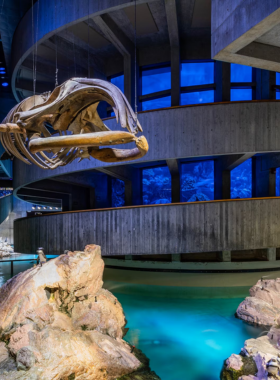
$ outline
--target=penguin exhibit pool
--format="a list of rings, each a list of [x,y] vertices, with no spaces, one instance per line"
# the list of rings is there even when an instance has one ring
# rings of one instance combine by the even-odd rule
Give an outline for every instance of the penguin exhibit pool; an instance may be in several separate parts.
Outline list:
[[[225,288],[217,292],[217,288],[196,288],[174,287],[123,283],[116,281],[106,281],[106,269],[104,286],[114,294],[122,304],[126,317],[129,330],[125,338],[130,343],[141,349],[150,360],[150,366],[162,380],[177,380],[181,379],[196,380],[219,380],[224,360],[234,353],[238,354],[243,346],[246,339],[258,337],[264,333],[262,329],[245,323],[235,317],[235,312],[239,304],[249,293],[249,287]],[[10,263],[0,263],[0,287],[11,277],[9,271]],[[30,259],[30,261],[14,263],[14,275],[31,267],[35,263]],[[31,255],[20,255],[26,259],[34,257]]]

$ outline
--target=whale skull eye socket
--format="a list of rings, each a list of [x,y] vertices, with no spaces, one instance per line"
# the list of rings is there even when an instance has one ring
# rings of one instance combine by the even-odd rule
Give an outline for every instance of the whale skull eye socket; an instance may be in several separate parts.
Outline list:
[[[136,134],[142,132],[142,128],[135,114],[124,95],[116,86],[109,82],[100,80],[83,78],[74,78],[55,88],[53,92],[36,95],[26,99],[11,110],[0,126],[0,139],[8,157],[16,157],[29,165],[33,163],[44,169],[52,169],[69,164],[77,158],[81,160],[92,157],[104,162],[118,162],[134,160],[144,156],[149,150],[147,139],[143,136],[137,139]],[[112,131],[106,126],[98,115],[97,108],[100,101],[105,101],[111,105],[116,116],[116,120],[126,131]],[[114,145],[121,145],[134,142],[137,147],[130,149],[122,149],[110,148]]]

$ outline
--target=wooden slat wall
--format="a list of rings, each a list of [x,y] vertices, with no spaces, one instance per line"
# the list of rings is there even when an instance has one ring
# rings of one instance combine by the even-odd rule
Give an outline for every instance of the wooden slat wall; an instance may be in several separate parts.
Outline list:
[[[24,253],[34,253],[39,246],[43,246],[48,254],[61,254],[65,249],[74,250],[82,250],[86,244],[94,243],[101,246],[103,255],[171,254],[170,253],[206,252],[226,250],[238,250],[257,249],[271,247],[280,247],[280,226],[279,222],[280,208],[280,198],[257,199],[228,201],[201,202],[185,204],[161,205],[150,207],[140,207],[81,212],[64,213],[38,217],[17,219],[14,223],[15,250]]]
[[[136,163],[151,161],[178,158],[232,154],[250,152],[276,152],[280,150],[280,130],[278,126],[280,118],[280,104],[278,100],[269,101],[234,102],[193,106],[186,106],[141,113],[139,118],[150,147],[148,154]],[[106,166],[113,166],[93,159],[83,160],[80,164],[76,159],[72,164],[53,170],[42,170],[35,165],[29,166],[16,159],[14,163],[14,188],[17,189],[29,183],[63,174]],[[113,118],[105,122],[111,130],[122,129]],[[124,148],[135,147],[131,143]]]
[[[12,210],[12,205],[13,197],[14,196],[10,195],[2,198],[0,198],[0,224],[7,218],[9,214]]]

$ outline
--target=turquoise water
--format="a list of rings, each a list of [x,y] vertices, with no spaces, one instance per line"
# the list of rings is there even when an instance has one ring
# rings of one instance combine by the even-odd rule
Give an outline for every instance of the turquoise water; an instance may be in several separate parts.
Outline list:
[[[211,298],[217,296],[217,289],[205,288],[192,288],[166,287],[118,283],[119,282],[105,282],[105,286],[115,294],[123,306],[128,322],[129,333],[124,338],[142,350],[150,360],[150,366],[162,380],[218,380],[224,360],[233,353],[239,353],[246,339],[258,337],[261,333],[261,329],[247,324],[235,318],[234,314],[239,304],[248,293],[248,289],[230,288],[219,289],[218,298]],[[0,263],[0,288],[10,277],[10,263]],[[32,267],[33,261],[21,263],[14,263],[14,274]],[[236,289],[235,294],[232,289]]]
[[[170,299],[162,297],[151,297],[132,294],[120,294],[114,292],[123,306],[128,322],[129,331],[125,339],[139,348],[149,357],[151,367],[162,380],[218,380],[224,360],[233,353],[239,353],[246,339],[258,337],[262,330],[247,324],[235,318],[234,314],[239,304],[244,298],[200,299]],[[151,286],[151,294],[154,291]]]

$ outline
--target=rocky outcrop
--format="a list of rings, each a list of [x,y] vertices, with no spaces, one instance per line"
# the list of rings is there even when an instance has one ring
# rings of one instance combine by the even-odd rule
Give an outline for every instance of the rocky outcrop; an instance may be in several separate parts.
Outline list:
[[[126,321],[121,304],[110,292],[102,288],[103,283],[102,279],[104,267],[100,247],[93,245],[88,245],[83,252],[70,252],[48,262],[41,267],[37,266],[12,278],[0,290],[0,380],[8,379],[29,380],[49,380],[53,379],[68,380],[114,380],[141,370],[144,364],[131,352],[131,348],[123,339]],[[134,377],[128,377],[124,379],[134,379]],[[147,373],[152,375],[148,368]]]
[[[248,322],[255,323],[259,325],[264,325],[271,326],[275,324],[277,320],[280,316],[280,278],[275,280],[259,280],[250,290],[250,297],[247,297],[239,306],[236,313],[239,318],[244,320]]]
[[[4,238],[0,237],[0,258],[8,257],[8,256],[16,254],[14,252],[14,250],[11,245],[10,246],[7,242],[3,241],[3,239]]]
[[[221,375],[221,380],[255,380],[280,379],[280,286],[280,279],[274,280],[259,280],[256,285],[250,289],[250,297],[247,297],[239,306],[236,313],[238,317],[248,322],[263,325],[271,326],[267,334],[256,339],[250,339],[246,341],[239,355],[232,354],[225,362]],[[252,366],[244,366],[249,361],[255,365]]]

